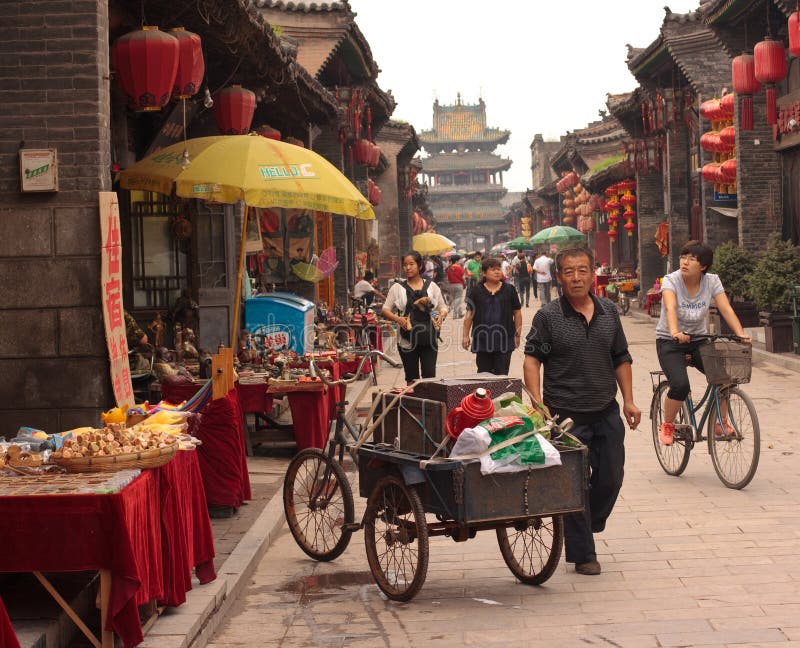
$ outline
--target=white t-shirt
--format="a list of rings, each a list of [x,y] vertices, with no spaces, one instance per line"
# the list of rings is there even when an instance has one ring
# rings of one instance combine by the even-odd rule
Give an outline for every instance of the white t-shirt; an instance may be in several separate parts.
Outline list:
[[[405,288],[405,282],[395,282],[390,288],[386,296],[383,309],[401,315],[405,313],[407,302],[407,292]],[[435,282],[431,282],[426,293],[431,300],[433,306],[432,310],[442,313],[447,311],[446,305],[439,286]]]
[[[501,269],[505,278],[508,279],[511,277],[511,265],[507,259],[503,259],[501,265]]]
[[[540,255],[535,261],[533,265],[533,269],[535,273],[537,282],[544,283],[552,281],[552,277],[550,273],[551,261],[549,257],[545,255]],[[539,274],[539,272],[543,272],[547,274]]]
[[[362,279],[355,285],[353,293],[353,297],[357,299],[361,299],[366,295],[370,293],[374,292],[374,287],[366,280]]]
[[[718,275],[710,273],[704,274],[701,278],[699,290],[695,296],[689,296],[681,272],[678,270],[665,276],[662,283],[661,291],[672,291],[676,295],[678,315],[678,324],[679,330],[690,335],[701,335],[707,333],[706,318],[714,297],[725,292]],[[657,338],[672,339],[666,317],[666,308],[662,308],[656,331]]]

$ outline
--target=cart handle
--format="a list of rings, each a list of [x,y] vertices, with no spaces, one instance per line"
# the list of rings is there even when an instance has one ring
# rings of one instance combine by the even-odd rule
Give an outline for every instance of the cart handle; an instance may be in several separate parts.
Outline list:
[[[367,351],[356,351],[355,354],[363,356],[360,361],[356,371],[353,377],[348,379],[341,378],[337,380],[330,380],[325,375],[318,371],[317,362],[312,355],[307,356],[309,366],[309,370],[312,378],[319,377],[323,384],[330,387],[336,386],[347,385],[355,381],[365,374],[364,367],[368,359],[373,361],[377,358],[381,358],[395,368],[402,366],[399,362],[389,357],[382,352],[377,350],[369,350]]]

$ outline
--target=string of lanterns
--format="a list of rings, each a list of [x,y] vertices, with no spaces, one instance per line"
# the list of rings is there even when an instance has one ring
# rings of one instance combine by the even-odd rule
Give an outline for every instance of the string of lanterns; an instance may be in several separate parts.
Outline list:
[[[634,194],[636,183],[633,179],[626,179],[610,186],[605,189],[606,200],[601,206],[603,212],[607,213],[607,220],[609,227],[608,234],[611,244],[615,243],[619,234],[618,225],[621,217],[625,219],[624,229],[627,233],[628,237],[632,237],[637,227],[634,221],[636,214],[635,208],[637,200]]]
[[[735,129],[733,124],[735,96],[731,94],[726,94],[720,99],[713,99],[702,103],[700,107],[700,116],[711,122],[712,130],[703,134],[700,139],[701,148],[711,153],[713,158],[712,162],[704,165],[701,170],[701,174],[704,180],[715,185],[715,191],[723,193],[735,193],[736,173],[737,168],[735,148]]]

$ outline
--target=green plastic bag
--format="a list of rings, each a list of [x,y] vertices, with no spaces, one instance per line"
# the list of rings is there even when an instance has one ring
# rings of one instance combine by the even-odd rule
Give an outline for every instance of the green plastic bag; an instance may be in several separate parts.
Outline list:
[[[534,429],[534,422],[530,417],[510,416],[505,416],[484,421],[481,425],[487,429],[491,438],[490,448],[514,437]],[[491,457],[494,461],[511,460],[519,456],[518,462],[524,464],[545,464],[545,453],[535,435],[531,435],[519,442],[491,453]]]

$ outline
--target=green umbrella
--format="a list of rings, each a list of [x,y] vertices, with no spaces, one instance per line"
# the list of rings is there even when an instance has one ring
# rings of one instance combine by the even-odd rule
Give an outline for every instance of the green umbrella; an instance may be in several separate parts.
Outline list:
[[[520,250],[532,250],[533,248],[531,242],[528,238],[520,236],[512,240],[505,244],[505,248],[509,249]]]
[[[586,242],[586,237],[583,233],[576,229],[568,226],[559,225],[547,228],[540,231],[530,238],[530,243],[537,244],[556,244],[572,242]]]

